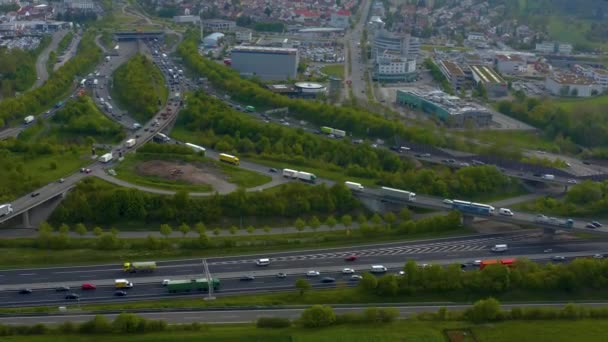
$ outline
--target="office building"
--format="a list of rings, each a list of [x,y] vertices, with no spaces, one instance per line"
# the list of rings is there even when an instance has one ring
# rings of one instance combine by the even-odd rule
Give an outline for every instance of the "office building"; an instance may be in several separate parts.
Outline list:
[[[257,77],[263,80],[284,80],[296,78],[299,59],[298,50],[291,48],[277,48],[253,46],[235,46],[231,53],[232,63],[232,67],[237,70],[242,76]]]
[[[465,87],[466,83],[466,76],[464,72],[461,67],[457,64],[453,62],[445,60],[443,60],[438,63],[440,69],[442,73],[447,79],[451,85],[455,89],[460,89]]]
[[[247,43],[251,42],[252,38],[252,31],[247,29],[237,29],[235,33],[235,37],[237,42],[240,43],[246,42]]]
[[[416,69],[416,60],[408,60],[397,53],[385,51],[382,55],[377,56],[372,75],[373,81],[390,82],[409,82],[414,80],[417,76]]]
[[[236,30],[236,22],[234,21],[219,19],[208,19],[202,21],[203,25],[203,29],[207,31],[220,32],[230,32]]]
[[[436,89],[405,88],[397,90],[396,99],[397,104],[421,111],[427,114],[435,116],[451,127],[465,127],[469,125],[480,127],[486,127],[491,124],[493,115],[490,110],[478,104],[463,100],[456,96],[453,96]]]
[[[374,60],[377,56],[386,52],[393,53],[398,53],[403,57],[409,60],[415,60],[418,56],[420,52],[421,44],[419,39],[408,34],[403,34],[403,35],[391,33],[384,29],[380,29],[375,32],[372,47],[372,57]]]
[[[341,10],[331,13],[330,21],[330,25],[334,27],[341,28],[348,28],[350,25],[350,18],[351,14],[350,11],[346,10]]]
[[[526,71],[527,65],[526,61],[519,55],[499,54],[495,58],[495,64],[496,68],[501,74],[508,75],[512,75],[522,73]]]

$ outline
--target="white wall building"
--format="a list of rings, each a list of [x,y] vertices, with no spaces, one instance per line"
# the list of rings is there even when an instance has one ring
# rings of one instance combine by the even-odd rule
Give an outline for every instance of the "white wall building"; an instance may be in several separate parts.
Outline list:
[[[510,75],[525,72],[527,65],[525,60],[521,57],[517,55],[513,55],[497,54],[495,60],[496,69],[502,74]]]
[[[601,87],[591,79],[582,75],[579,75],[571,73],[556,73],[546,78],[545,86],[550,93],[556,96],[589,97],[601,91]]]
[[[238,30],[235,32],[236,40],[239,43],[245,42],[248,43],[252,40],[252,32],[251,30],[243,29],[242,30]]]
[[[537,43],[535,49],[537,51],[544,53],[554,53],[555,51],[555,43],[553,42],[544,42],[542,43]]]
[[[94,9],[94,5],[93,0],[64,0],[64,4],[65,4],[67,8],[74,10],[92,10]]]
[[[559,43],[557,52],[558,51],[561,54],[566,54],[568,55],[572,53],[573,48],[571,44]]]
[[[351,14],[350,11],[346,10],[340,10],[332,13],[330,19],[330,25],[334,27],[343,28],[348,28],[350,25],[350,18]]]
[[[212,31],[217,32],[228,32],[232,31],[236,29],[236,22],[234,21],[225,20],[221,19],[206,19],[208,20],[203,20],[203,26],[204,30]]]

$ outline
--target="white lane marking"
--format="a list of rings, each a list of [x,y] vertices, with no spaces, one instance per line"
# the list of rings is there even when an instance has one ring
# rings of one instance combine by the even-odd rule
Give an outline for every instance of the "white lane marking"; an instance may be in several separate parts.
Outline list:
[[[36,275],[36,273],[26,273],[22,274],[18,274],[21,276],[29,276]]]

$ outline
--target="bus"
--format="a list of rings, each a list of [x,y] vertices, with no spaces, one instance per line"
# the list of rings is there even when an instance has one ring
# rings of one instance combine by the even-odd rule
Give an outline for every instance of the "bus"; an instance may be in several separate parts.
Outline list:
[[[246,106],[245,109],[248,112],[255,112],[255,107],[251,106]]]
[[[190,143],[185,143],[186,146],[190,148],[196,153],[201,154],[204,156],[206,151],[207,150],[203,147]]]
[[[238,157],[223,153],[220,153],[219,155],[219,159],[220,161],[235,165],[239,165],[240,164],[239,159]]]
[[[382,188],[381,186],[381,192],[383,196],[390,199],[399,200],[403,200],[413,202],[416,200],[416,193],[407,191],[383,186]]]
[[[495,209],[493,206],[489,205],[471,202],[458,200],[453,200],[452,205],[452,209],[454,209],[465,213],[469,213],[473,214],[490,216],[490,215],[494,214]]]

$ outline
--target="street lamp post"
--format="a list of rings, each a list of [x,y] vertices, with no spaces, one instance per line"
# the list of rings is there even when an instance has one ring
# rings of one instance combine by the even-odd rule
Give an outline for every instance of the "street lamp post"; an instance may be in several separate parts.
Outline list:
[[[202,259],[202,262],[204,270],[208,285],[208,296],[204,299],[207,300],[214,300],[215,298],[213,295],[213,284],[206,259]]]

